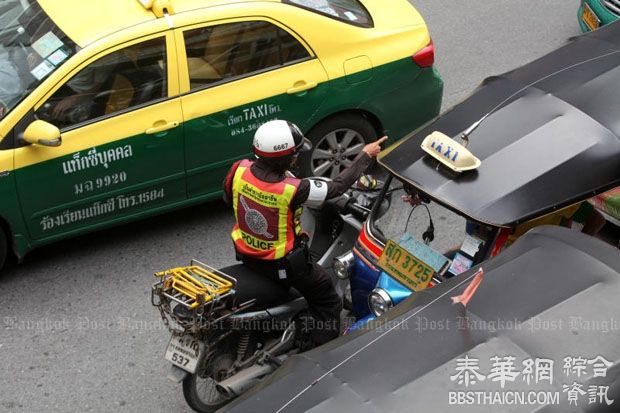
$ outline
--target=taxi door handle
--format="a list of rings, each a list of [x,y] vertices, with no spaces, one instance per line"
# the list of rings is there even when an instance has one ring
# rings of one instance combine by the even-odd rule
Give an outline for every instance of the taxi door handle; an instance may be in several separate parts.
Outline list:
[[[144,132],[147,134],[156,134],[175,128],[179,126],[179,122],[177,121],[167,122],[163,121],[159,121],[155,123],[153,127],[149,128]]]
[[[294,82],[296,83],[292,87],[287,90],[287,94],[297,94],[308,90],[314,88],[318,86],[317,82],[311,81],[309,82],[301,80],[303,81]]]

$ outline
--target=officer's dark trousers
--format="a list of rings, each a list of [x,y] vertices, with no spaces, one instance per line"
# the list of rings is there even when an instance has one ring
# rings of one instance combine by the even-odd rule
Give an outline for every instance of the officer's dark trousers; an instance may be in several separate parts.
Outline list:
[[[308,263],[308,272],[304,275],[292,274],[288,271],[286,280],[280,279],[278,275],[278,266],[273,262],[243,258],[243,263],[256,272],[270,277],[286,285],[294,288],[301,293],[309,304],[311,319],[306,321],[310,337],[315,344],[323,344],[337,337],[340,329],[340,315],[342,308],[342,302],[335,289],[328,273],[320,265]]]

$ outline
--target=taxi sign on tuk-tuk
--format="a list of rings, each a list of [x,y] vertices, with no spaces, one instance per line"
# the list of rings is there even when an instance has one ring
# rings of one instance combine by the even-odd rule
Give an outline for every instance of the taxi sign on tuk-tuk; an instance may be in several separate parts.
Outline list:
[[[607,191],[620,185],[620,130],[617,113],[620,84],[620,25],[613,24],[576,38],[564,46],[539,59],[506,73],[488,78],[472,95],[402,141],[386,149],[379,158],[379,164],[391,174],[434,201],[469,220],[496,227],[513,228],[520,224]],[[464,161],[457,136],[464,135],[469,142],[467,149],[485,161],[481,163],[474,157]],[[451,172],[473,170],[469,172],[444,174],[441,169]],[[595,96],[594,101],[583,96]]]
[[[439,131],[435,131],[427,136],[421,144],[421,148],[427,153],[449,168],[456,172],[461,172],[475,169],[480,166],[481,161],[470,152],[466,147]]]

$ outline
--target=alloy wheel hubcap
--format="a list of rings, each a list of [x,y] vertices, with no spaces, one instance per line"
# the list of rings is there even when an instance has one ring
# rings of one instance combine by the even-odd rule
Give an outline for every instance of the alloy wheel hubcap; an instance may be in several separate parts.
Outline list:
[[[365,144],[363,137],[357,131],[346,128],[335,130],[324,136],[313,149],[311,157],[311,168],[314,176],[325,176],[333,179],[344,169],[350,165],[355,157],[360,153]]]

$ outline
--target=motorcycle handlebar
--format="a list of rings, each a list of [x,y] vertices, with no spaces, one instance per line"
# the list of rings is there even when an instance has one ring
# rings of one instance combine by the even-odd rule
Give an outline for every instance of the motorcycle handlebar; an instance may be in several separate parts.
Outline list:
[[[346,213],[350,213],[354,215],[361,220],[365,220],[371,210],[356,204],[355,199],[345,195],[330,199],[326,203],[335,208],[338,212],[346,214]]]
[[[355,199],[350,196],[344,193],[343,195],[330,199],[326,201],[326,205],[329,205],[337,211],[342,214],[352,214],[362,221],[366,219],[370,213],[370,209],[362,206],[357,203]]]
[[[359,205],[354,202],[354,200],[349,200],[351,201],[347,203],[346,210],[363,219],[367,217],[370,212],[370,210]]]
[[[346,194],[342,194],[342,195],[329,199],[325,202],[325,206],[330,206],[340,212],[343,211],[346,206],[346,204],[350,198]]]

